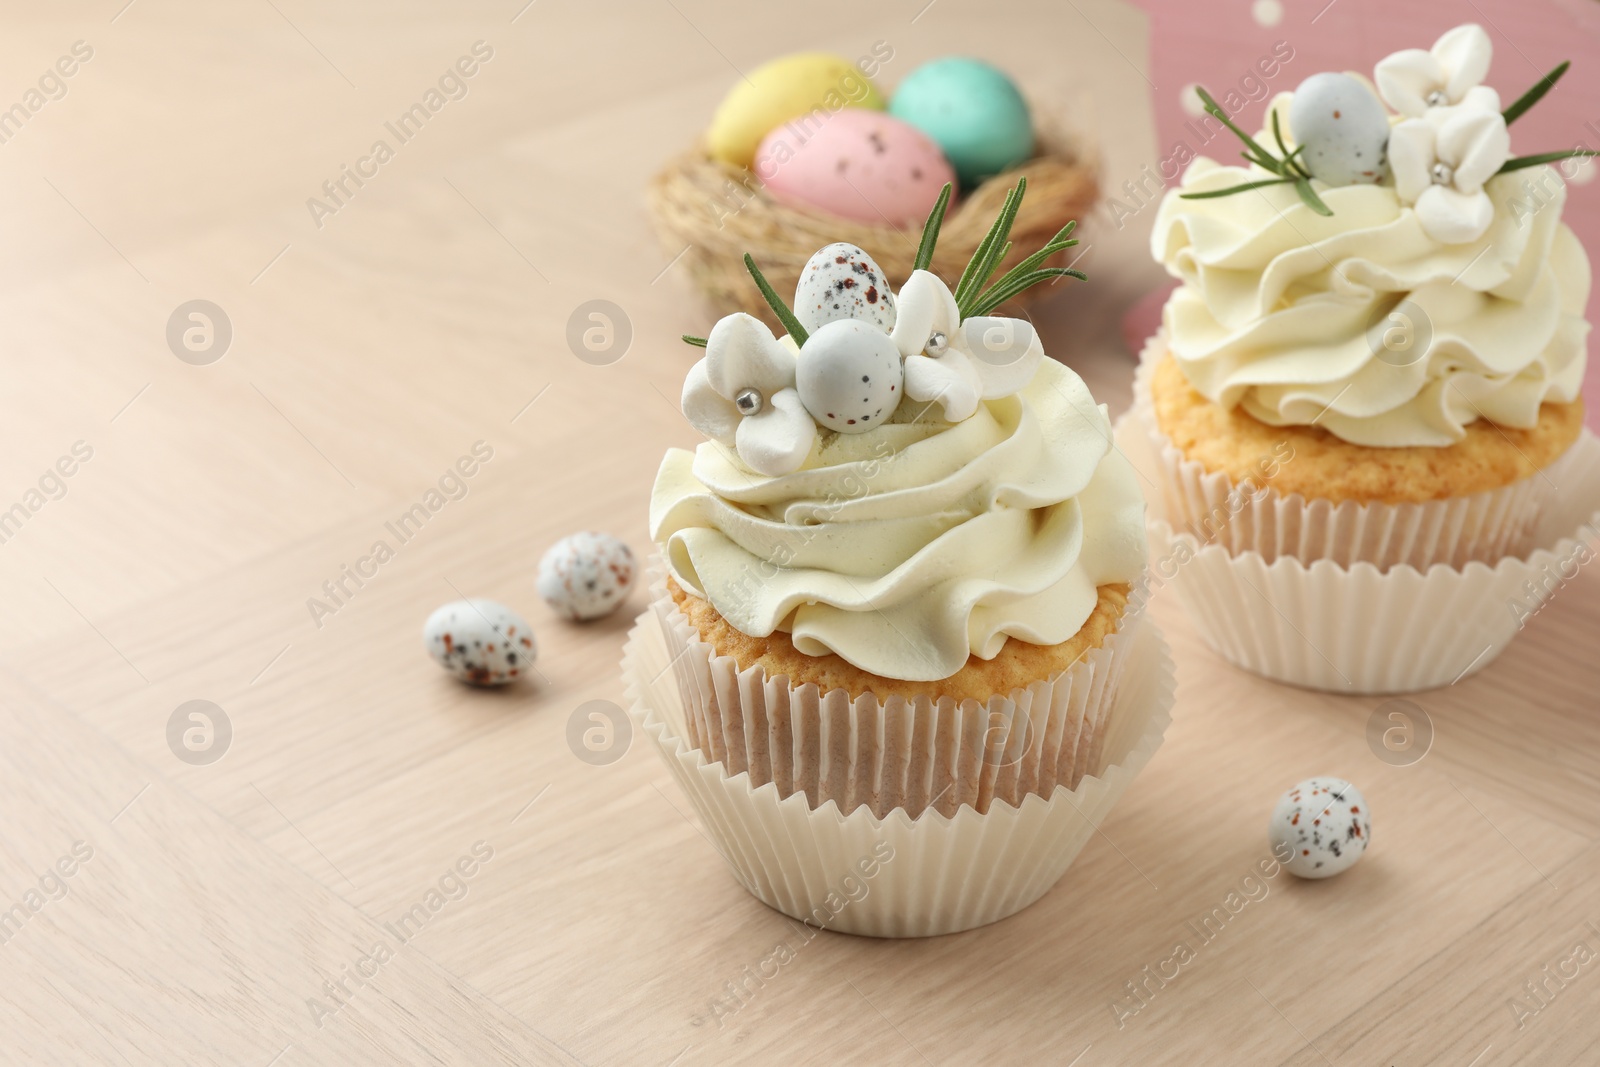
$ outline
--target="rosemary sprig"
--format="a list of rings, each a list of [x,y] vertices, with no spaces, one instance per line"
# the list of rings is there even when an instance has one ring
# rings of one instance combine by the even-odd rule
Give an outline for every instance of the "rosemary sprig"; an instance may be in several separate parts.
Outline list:
[[[1180,198],[1193,199],[1218,198],[1272,185],[1293,184],[1302,201],[1309,209],[1323,216],[1332,216],[1332,212],[1317,194],[1311,183],[1313,175],[1299,157],[1305,146],[1299,146],[1291,152],[1284,140],[1277,111],[1270,111],[1271,133],[1282,156],[1275,156],[1234,123],[1204,88],[1196,87],[1196,91],[1206,111],[1221,122],[1245,145],[1245,151],[1241,153],[1247,162],[1277,176],[1273,179],[1248,182],[1218,190],[1180,194]]]
[[[1026,189],[1026,178],[1020,178],[1017,185],[1009,191],[999,214],[962,273],[953,295],[964,317],[970,298],[984,286],[1000,261],[1001,248],[1010,246],[1007,239]]]
[[[1571,158],[1595,157],[1600,153],[1594,150],[1584,149],[1572,149],[1511,158],[1495,173],[1502,174],[1543,164],[1555,162]]]
[[[952,192],[951,183],[946,182],[924,225],[920,243],[913,265],[913,270],[927,270],[931,264],[935,247]]]
[[[681,339],[689,345],[701,348],[706,348],[708,344],[708,339],[691,335],[684,334]]]
[[[1502,112],[1504,120],[1508,126],[1539,102],[1544,96],[1568,70],[1570,66],[1570,60],[1561,63],[1536,83]]]
[[[747,252],[744,257],[745,264],[766,301],[797,346],[803,346],[808,338],[807,332],[790,309],[775,292],[755,263],[751,255]]]
[[[1056,277],[1069,277],[1086,282],[1088,277],[1084,272],[1070,268],[1045,268],[1021,276],[1009,283],[998,282],[980,297],[964,318],[986,315],[1032,286]]]
[[[1071,237],[1077,221],[1069,221],[1044,245],[1021,260],[991,284],[991,277],[1013,248],[1013,243],[1007,239],[1026,192],[1026,178],[1019,178],[1018,185],[1009,191],[999,215],[969,262],[953,294],[962,320],[986,314],[1035,285],[1061,277],[1088,280],[1083,272],[1067,268],[1045,268],[1041,265],[1052,256],[1079,243]]]

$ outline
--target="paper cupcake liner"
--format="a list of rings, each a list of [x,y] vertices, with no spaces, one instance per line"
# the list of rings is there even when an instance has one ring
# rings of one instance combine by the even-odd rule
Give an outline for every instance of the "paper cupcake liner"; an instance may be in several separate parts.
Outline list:
[[[1363,561],[1384,570],[1404,564],[1423,571],[1436,562],[1459,568],[1474,560],[1492,564],[1508,555],[1524,555],[1535,547],[1533,536],[1540,514],[1552,501],[1565,476],[1572,449],[1541,472],[1499,489],[1445,500],[1408,504],[1309,501],[1300,494],[1281,494],[1271,487],[1269,478],[1254,486],[1242,486],[1223,473],[1208,472],[1202,464],[1186,458],[1161,432],[1154,412],[1150,382],[1156,365],[1168,350],[1160,333],[1146,342],[1135,377],[1134,414],[1156,445],[1156,470],[1150,472],[1161,493],[1165,518],[1176,530],[1236,554],[1255,552],[1268,562],[1286,556],[1305,561],[1328,560],[1345,567]],[[1264,456],[1263,463],[1279,462],[1278,457]]]
[[[781,795],[776,782],[755,783],[748,772],[729,774],[687,740],[688,715],[673,662],[673,640],[659,613],[651,608],[640,616],[624,650],[623,673],[633,724],[654,746],[695,807],[709,837],[740,883],[765,904],[812,926],[862,935],[889,937],[932,936],[980,927],[1018,912],[1046,893],[1060,878],[1161,743],[1170,718],[1175,685],[1171,659],[1158,629],[1148,622],[1129,631],[1123,672],[1101,738],[1101,754],[1074,788],[1058,787],[1049,799],[1030,793],[1016,806],[997,800],[982,814],[965,804],[949,816],[931,809],[915,820],[898,808],[881,819],[864,803],[846,815],[832,798],[814,809],[803,791]]]
[[[1028,794],[1050,795],[1059,784],[1073,789],[1099,760],[1102,737],[1135,630],[1142,624],[1143,595],[1132,597],[1115,633],[1059,675],[982,701],[854,695],[838,689],[823,693],[815,684],[793,686],[787,676],[769,677],[759,665],[741,670],[733,657],[718,654],[697,633],[665,590],[663,578],[652,606],[665,628],[685,716],[686,737],[709,761],[723,763],[730,775],[748,773],[754,786],[774,782],[781,797],[802,793],[814,809],[832,800],[845,815],[864,805],[880,819],[898,807],[914,819],[930,807],[948,817],[965,804],[984,814],[996,800],[1017,806]]]
[[[1423,571],[1403,563],[1384,569],[1365,561],[1346,567],[1325,558],[1308,562],[1283,554],[1272,560],[1256,550],[1238,552],[1173,529],[1160,499],[1150,501],[1151,591],[1173,583],[1190,617],[1207,644],[1230,662],[1262,676],[1295,685],[1350,694],[1410,692],[1451,684],[1491,664],[1539,607],[1594,556],[1590,544],[1600,530],[1600,442],[1586,429],[1563,461],[1558,488],[1530,535],[1537,547],[1525,556],[1505,556],[1491,565],[1474,560],[1459,568],[1437,563]],[[1139,471],[1158,477],[1162,463],[1156,445],[1135,415],[1125,415],[1115,427],[1116,441]]]

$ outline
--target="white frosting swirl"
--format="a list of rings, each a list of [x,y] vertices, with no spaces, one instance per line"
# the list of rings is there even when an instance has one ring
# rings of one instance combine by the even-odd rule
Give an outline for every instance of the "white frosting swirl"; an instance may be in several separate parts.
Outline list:
[[[651,531],[679,585],[710,602],[735,628],[754,637],[785,630],[804,655],[835,653],[860,668],[886,678],[931,682],[955,674],[972,655],[991,660],[1009,637],[1049,646],[1075,635],[1095,607],[1099,585],[1134,582],[1145,562],[1144,505],[1132,468],[1112,447],[1110,420],[1075,373],[1047,358],[1027,387],[1016,395],[983,401],[974,416],[954,424],[939,420],[936,406],[904,402],[894,421],[861,435],[824,434],[802,470],[773,478],[753,473],[726,445],[707,441],[694,452],[669,450],[658,473],[650,508]]]
[[[1576,399],[1584,375],[1588,323],[1582,318],[1590,286],[1590,265],[1575,236],[1560,220],[1566,185],[1546,166],[1494,177],[1485,186],[1494,206],[1494,220],[1480,240],[1450,245],[1431,239],[1391,186],[1357,185],[1318,190],[1333,216],[1323,217],[1303,206],[1292,186],[1274,186],[1215,199],[1180,200],[1179,193],[1218,189],[1262,178],[1261,173],[1201,158],[1162,200],[1152,235],[1153,256],[1183,282],[1164,309],[1167,345],[1189,381],[1208,399],[1272,425],[1319,425],[1351,443],[1370,446],[1448,446],[1478,417],[1522,429],[1536,425],[1542,401]],[[1373,339],[1392,324],[1388,317],[1403,299],[1420,348],[1398,358]]]

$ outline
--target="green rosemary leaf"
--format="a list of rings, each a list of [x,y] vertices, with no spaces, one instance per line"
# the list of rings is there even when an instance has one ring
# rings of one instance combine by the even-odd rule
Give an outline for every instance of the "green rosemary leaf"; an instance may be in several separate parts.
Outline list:
[[[1069,239],[1068,235],[1073,232],[1076,226],[1076,220],[1067,223],[1049,242],[1034,253],[1020,261],[1016,265],[995,281],[996,286],[1005,284],[1016,277],[1034,270],[1052,255],[1078,244],[1075,239]]]
[[[1570,66],[1570,61],[1563,61],[1502,112],[1504,121],[1509,125],[1539,102],[1544,96],[1566,72]]]
[[[952,185],[946,182],[924,225],[920,243],[913,265],[913,270],[927,270],[930,266],[941,226],[952,194]]]
[[[1180,198],[1187,199],[1207,199],[1223,197],[1250,190],[1268,186],[1295,183],[1303,179],[1287,177],[1282,177],[1245,183],[1221,189],[1195,193],[1188,193],[1180,194]]]
[[[1264,160],[1271,160],[1274,165],[1278,162],[1265,149],[1233,122],[1216,102],[1204,89],[1197,86],[1196,91],[1206,110],[1221,122],[1240,139],[1248,149]],[[1276,166],[1267,165],[1266,169],[1272,170],[1276,173],[1281,173]]]
[[[797,346],[804,346],[809,336],[791,310],[779,297],[762,274],[750,254],[746,253],[744,257],[745,265],[771,308]]]
[[[1280,173],[1309,179],[1312,175],[1302,166],[1297,166],[1294,161],[1296,155],[1303,149],[1304,145],[1299,146],[1293,151],[1289,150],[1282,136],[1279,117],[1277,109],[1271,109],[1271,126],[1273,135],[1278,147],[1283,154],[1281,162],[1283,169]]]
[[[976,272],[990,245],[996,239],[1006,207],[1008,207],[1015,192],[1014,188],[1008,191],[1001,210],[992,224],[990,229],[974,251],[956,284],[953,294],[959,303],[960,295],[969,284],[972,276]]]
[[[1592,157],[1600,154],[1596,150],[1580,149],[1572,149],[1543,153],[1509,159],[1496,173],[1501,174],[1548,163],[1556,162],[1571,158]]]
[[[1334,212],[1324,203],[1311,186],[1309,179],[1301,178],[1294,181],[1297,192],[1305,205],[1318,214],[1331,217]]]
[[[1026,179],[1024,176],[1012,190],[984,243],[975,254],[960,282],[955,297],[959,309],[964,308],[983,288],[1011,245],[1007,239],[1026,191]]]
[[[681,339],[686,343],[693,346],[703,348],[707,347],[708,343],[708,339],[691,335],[684,334]]]
[[[972,309],[964,318],[986,315],[1021,293],[1038,284],[1060,277],[1069,277],[1086,281],[1087,277],[1083,272],[1070,268],[1044,268],[1016,278],[1003,285],[998,283],[974,303]]]
[[[1294,175],[1286,172],[1281,162],[1274,157],[1263,159],[1243,150],[1239,155],[1250,164],[1277,175],[1287,177],[1293,177]]]

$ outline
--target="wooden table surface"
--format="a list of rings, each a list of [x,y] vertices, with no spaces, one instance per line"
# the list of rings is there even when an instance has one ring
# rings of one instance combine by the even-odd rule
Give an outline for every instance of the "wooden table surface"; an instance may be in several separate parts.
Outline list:
[[[0,552],[0,1062],[24,1064],[1064,1064],[1593,1064],[1600,1061],[1599,602],[1592,573],[1570,582],[1493,667],[1451,689],[1415,696],[1436,731],[1431,752],[1409,767],[1380,762],[1365,737],[1377,700],[1306,693],[1240,674],[1214,658],[1166,592],[1153,605],[1179,665],[1178,705],[1165,745],[1062,882],[1033,908],[990,928],[928,941],[882,942],[826,933],[808,941],[731,880],[657,758],[641,743],[596,766],[568,748],[568,719],[587,700],[622,700],[616,662],[638,598],[612,620],[563,624],[535,596],[535,563],[550,542],[581,527],[610,530],[646,552],[645,497],[663,449],[697,440],[674,403],[693,354],[674,339],[710,323],[648,227],[641,190],[652,168],[695,135],[738,70],[800,46],[857,54],[888,41],[887,85],[933,55],[970,50],[1007,63],[1030,88],[1074,109],[1101,141],[1111,187],[1158,157],[1148,118],[1145,17],[1111,0],[1055,5],[944,0],[845,6],[813,20],[799,8],[684,0],[609,8],[548,0],[420,4],[78,0],[6,14],[0,104],[23,103],[0,145],[0,320],[4,325],[0,510],[16,504]],[[1047,344],[1117,410],[1126,405],[1131,362],[1116,333],[1120,311],[1161,280],[1145,249],[1149,210],[1116,227],[1097,217],[1084,225],[1090,283],[1055,296],[1037,317]],[[1328,884],[1253,879],[1271,803],[1292,782],[1322,772],[1355,780],[1375,810],[1372,853]],[[418,632],[427,612],[458,595],[490,595],[524,611],[541,641],[536,680],[482,693],[452,683],[423,655]],[[180,361],[166,339],[174,309],[200,298],[224,309],[232,341],[209,365]],[[611,300],[632,324],[626,353],[604,365],[577,359],[565,338],[575,308]],[[197,699],[220,707],[232,734],[214,763],[186,763],[167,739],[176,708]],[[408,541],[386,531],[480,441],[493,455]],[[472,76],[404,143],[387,129],[479,43]],[[1246,901],[1209,942],[1190,925],[1228,901]],[[1181,942],[1194,956],[1166,983],[1148,978]],[[332,201],[322,190],[348,167],[369,174]],[[785,942],[793,956],[766,980],[750,977]],[[380,538],[395,549],[374,574],[362,560]],[[381,138],[393,158],[363,164]]]

